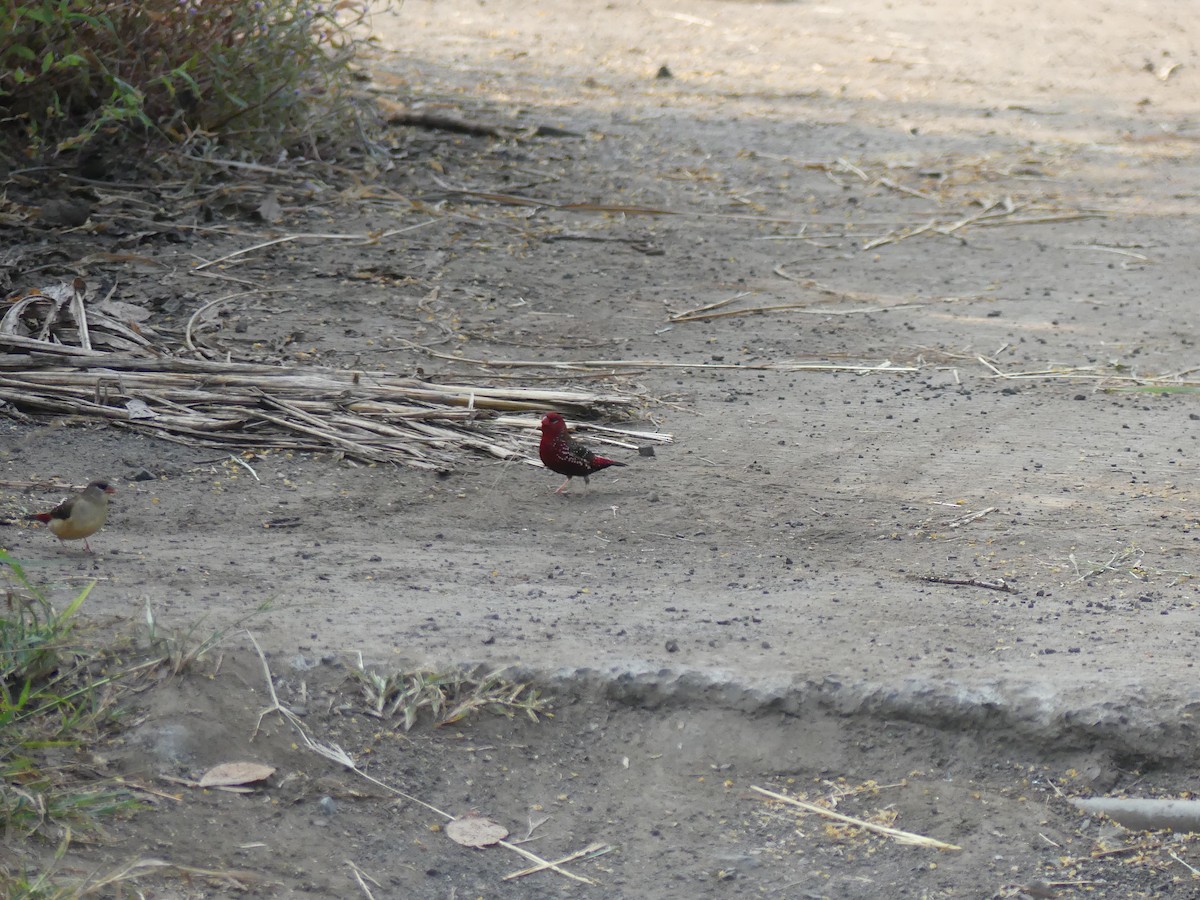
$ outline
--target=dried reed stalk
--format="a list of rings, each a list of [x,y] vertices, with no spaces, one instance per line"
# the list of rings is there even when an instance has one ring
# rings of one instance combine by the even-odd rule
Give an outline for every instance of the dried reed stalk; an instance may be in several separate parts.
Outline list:
[[[631,405],[627,396],[611,393],[441,384],[393,375],[336,370],[299,371],[282,367],[163,357],[148,359],[94,351],[88,359],[77,359],[68,348],[65,355],[0,356],[0,400],[26,413],[50,413],[108,420],[118,425],[188,443],[198,443],[236,450],[252,448],[332,450],[364,462],[391,462],[432,469],[447,466],[466,449],[502,459],[528,458],[539,416],[510,415],[556,408],[572,416],[623,415]],[[621,437],[635,436],[639,442],[670,442],[670,436],[608,428],[595,434],[595,442],[628,447]]]
[[[264,448],[336,452],[365,462],[390,462],[431,469],[446,467],[467,450],[503,459],[528,459],[539,416],[504,415],[558,409],[575,419],[629,414],[633,403],[627,395],[608,392],[438,383],[387,373],[180,358],[170,349],[152,342],[153,330],[135,324],[139,310],[108,295],[88,305],[86,282],[78,278],[12,298],[0,321],[0,401],[14,410],[101,419],[178,442],[206,444],[232,450]],[[671,436],[608,428],[593,437],[599,443],[636,448],[622,437],[657,443],[670,442]],[[185,329],[185,344],[195,353],[192,335],[204,313],[220,301],[213,301],[191,316]],[[314,237],[297,234],[231,254],[235,256],[288,240]]]
[[[885,826],[848,816],[829,809],[751,784],[752,790],[769,798],[825,817],[893,838],[902,843],[936,848],[937,849],[959,851],[961,847],[922,835]]]

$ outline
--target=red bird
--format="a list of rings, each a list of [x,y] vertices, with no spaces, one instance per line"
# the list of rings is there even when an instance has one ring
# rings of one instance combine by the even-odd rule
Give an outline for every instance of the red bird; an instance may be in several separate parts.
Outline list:
[[[566,477],[566,481],[556,489],[555,493],[563,493],[573,477],[583,477],[586,486],[591,474],[611,466],[625,467],[624,463],[598,456],[580,442],[572,439],[564,419],[560,413],[552,412],[544,416],[541,422],[542,435],[539,449],[540,459],[547,468]]]

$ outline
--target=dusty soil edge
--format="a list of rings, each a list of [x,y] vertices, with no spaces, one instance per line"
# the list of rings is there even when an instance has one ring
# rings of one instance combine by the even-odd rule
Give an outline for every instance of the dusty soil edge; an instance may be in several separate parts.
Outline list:
[[[1137,686],[1099,701],[1089,694],[1072,695],[1042,683],[968,683],[915,677],[892,683],[842,680],[833,675],[820,679],[767,679],[751,682],[711,669],[674,669],[649,667],[602,670],[589,668],[509,669],[511,677],[541,686],[557,696],[585,701],[601,698],[641,709],[673,709],[695,707],[733,711],[748,716],[776,714],[803,719],[898,721],[921,724],[949,733],[968,733],[999,751],[1018,744],[1023,755],[1105,752],[1144,766],[1179,762],[1192,765],[1196,759],[1195,700],[1162,697],[1150,703]]]

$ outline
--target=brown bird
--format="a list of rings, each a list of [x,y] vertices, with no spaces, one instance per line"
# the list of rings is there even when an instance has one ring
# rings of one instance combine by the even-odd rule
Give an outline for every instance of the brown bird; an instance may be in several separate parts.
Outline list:
[[[92,553],[87,538],[97,532],[105,523],[108,507],[108,496],[117,492],[106,480],[94,480],[81,492],[63,501],[50,512],[32,514],[25,518],[48,524],[51,532],[62,541],[83,539],[87,552]]]
[[[583,477],[586,486],[591,474],[611,466],[623,467],[627,464],[599,456],[581,443],[571,438],[568,428],[562,415],[557,412],[550,412],[541,421],[542,434],[539,451],[541,461],[550,470],[566,476],[566,481],[556,489],[555,493],[563,493],[572,477]]]

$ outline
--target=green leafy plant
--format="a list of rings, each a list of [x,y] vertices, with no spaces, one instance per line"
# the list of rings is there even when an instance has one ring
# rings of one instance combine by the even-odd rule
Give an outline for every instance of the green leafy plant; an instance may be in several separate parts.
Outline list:
[[[368,0],[256,0],[149,0],[137,4],[113,0],[38,0],[0,4],[0,133],[8,134],[9,149],[33,156],[82,148],[99,141],[118,145],[132,140],[233,145],[261,155],[315,140],[353,122],[354,108],[349,98],[350,62],[365,39],[360,28],[367,14]]]

